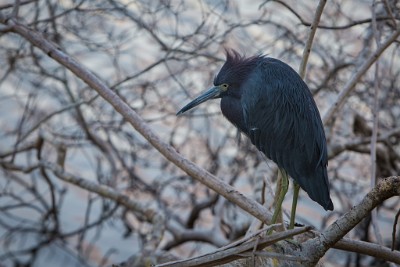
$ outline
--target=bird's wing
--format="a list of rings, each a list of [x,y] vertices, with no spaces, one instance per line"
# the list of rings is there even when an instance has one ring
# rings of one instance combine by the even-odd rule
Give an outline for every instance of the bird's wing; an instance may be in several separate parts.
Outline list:
[[[317,107],[307,86],[296,72],[285,63],[271,58],[264,58],[263,62],[259,64],[243,85],[244,89],[241,98],[245,122],[249,137],[254,145],[281,168],[285,169],[293,179],[297,181],[303,189],[309,193],[310,197],[326,208],[332,205],[329,196],[329,185],[326,170],[327,161],[326,142],[323,127]],[[324,189],[318,187],[319,182]]]

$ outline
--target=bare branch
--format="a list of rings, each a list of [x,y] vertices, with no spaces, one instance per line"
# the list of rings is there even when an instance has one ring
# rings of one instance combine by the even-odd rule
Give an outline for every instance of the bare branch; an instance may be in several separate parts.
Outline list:
[[[299,68],[299,75],[304,79],[306,72],[306,68],[309,56],[310,55],[313,41],[321,16],[323,12],[324,7],[326,3],[326,0],[320,0],[314,16],[314,19],[310,27],[310,32],[306,43],[303,51],[303,55],[300,67]]]
[[[354,89],[356,84],[367,71],[375,62],[380,56],[392,43],[396,41],[397,38],[400,34],[400,26],[398,29],[392,33],[382,45],[377,48],[364,62],[357,70],[351,78],[346,84],[338,95],[337,98],[322,118],[325,125],[331,124],[333,119],[334,119],[334,115],[337,111],[344,103],[347,98],[348,94]]]
[[[198,266],[196,267],[205,266],[216,266],[238,259],[245,257],[252,256],[244,252],[248,251],[252,251],[254,247],[261,249],[271,245],[281,240],[289,238],[293,236],[298,235],[310,230],[310,227],[295,228],[297,229],[288,230],[283,232],[279,232],[257,238],[249,241],[241,242],[233,247],[230,245],[221,248],[216,251],[197,257],[190,259],[172,262],[156,265],[158,267],[181,267]],[[276,257],[282,258],[281,255]]]
[[[325,231],[323,231],[319,237],[310,240],[304,243],[303,245],[307,252],[310,261],[308,266],[314,266],[330,247],[332,246],[351,230],[356,225],[373,209],[387,199],[393,196],[400,196],[400,177],[390,177],[380,181],[372,191],[367,194],[360,204],[354,207],[328,227]]]
[[[347,238],[343,238],[336,243],[333,247],[337,249],[344,250],[367,255],[395,263],[400,265],[400,252],[391,250],[384,246],[368,242],[353,240]]]
[[[149,127],[138,114],[134,111],[124,102],[94,74],[82,66],[75,60],[60,50],[55,45],[48,41],[39,34],[33,31],[13,20],[8,20],[8,25],[13,27],[13,30],[28,40],[34,45],[41,49],[46,54],[67,68],[91,87],[94,89],[118,111],[140,133],[162,154],[173,163],[191,176],[223,196],[262,221],[268,223],[272,216],[268,210],[257,202],[243,195],[231,186],[216,178],[216,177],[197,166],[183,157],[173,148],[162,141]],[[3,24],[2,18],[0,16],[0,20]]]

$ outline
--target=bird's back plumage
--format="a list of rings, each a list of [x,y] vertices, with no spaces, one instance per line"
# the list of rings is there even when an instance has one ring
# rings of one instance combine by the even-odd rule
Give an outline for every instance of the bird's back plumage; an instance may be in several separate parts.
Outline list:
[[[276,59],[260,56],[257,60],[257,64],[252,70],[242,84],[241,103],[243,110],[244,125],[242,130],[248,135],[254,145],[281,168],[285,170],[308,194],[312,199],[328,210],[333,210],[333,205],[329,193],[329,183],[327,175],[327,158],[326,141],[322,122],[317,107],[307,86],[297,73],[288,65]]]

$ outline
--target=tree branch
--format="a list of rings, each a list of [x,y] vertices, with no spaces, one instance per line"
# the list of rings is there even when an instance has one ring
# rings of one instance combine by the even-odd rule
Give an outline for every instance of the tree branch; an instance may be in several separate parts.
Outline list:
[[[400,251],[393,251],[390,249],[381,245],[376,244],[368,242],[353,240],[347,238],[343,238],[336,243],[332,248],[363,254],[367,255],[395,263],[400,265]]]
[[[320,235],[316,238],[309,240],[303,244],[303,247],[310,260],[306,266],[314,266],[318,261],[326,252],[330,248],[352,229],[378,205],[389,198],[396,195],[400,195],[400,176],[395,177],[391,177],[381,180],[374,189],[365,196],[361,203],[351,209],[332,224]]]
[[[334,115],[337,111],[344,103],[347,98],[348,94],[355,88],[355,86],[361,78],[380,56],[392,43],[396,41],[397,38],[400,34],[400,27],[398,27],[397,30],[392,33],[390,37],[377,48],[375,52],[370,55],[359,68],[346,84],[331,107],[327,111],[323,117],[323,121],[324,125],[330,124],[333,119]]]
[[[19,23],[13,19],[6,20],[4,16],[0,12],[0,22],[12,27],[12,31],[20,35],[37,47],[50,57],[68,69],[97,92],[108,102],[146,139],[163,155],[170,161],[195,179],[223,196],[263,222],[268,223],[272,216],[270,212],[256,201],[245,196],[239,192],[233,187],[213,175],[182,156],[172,147],[165,143],[156,135],[139,115],[133,110],[116,94],[101,80],[93,73],[67,54],[62,51],[52,43],[38,33]]]
[[[312,45],[314,38],[324,7],[326,3],[326,0],[320,0],[316,11],[314,17],[314,19],[310,27],[310,32],[306,43],[303,51],[303,55],[301,63],[299,70],[299,75],[304,79],[306,72],[306,68],[309,56],[311,51]]]
[[[240,240],[237,242],[228,245],[210,253],[193,258],[171,262],[166,263],[157,265],[157,267],[185,267],[194,266],[198,267],[205,266],[218,266],[222,264],[230,262],[237,259],[244,258],[249,256],[249,254],[241,254],[254,249],[254,248],[261,249],[271,245],[277,242],[303,233],[310,230],[310,227],[302,227],[281,232],[276,232],[270,235],[262,236],[258,238],[253,238],[257,235],[252,235],[251,239],[247,238]],[[266,228],[256,234],[260,235],[265,232]],[[278,254],[277,257],[281,258],[282,254]],[[285,260],[289,260],[286,257]]]

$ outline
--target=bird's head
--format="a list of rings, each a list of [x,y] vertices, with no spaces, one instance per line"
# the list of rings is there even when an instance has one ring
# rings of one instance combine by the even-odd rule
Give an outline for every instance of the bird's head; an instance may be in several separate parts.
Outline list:
[[[235,50],[226,50],[226,61],[217,75],[214,80],[214,86],[209,89],[200,95],[185,106],[176,114],[179,115],[210,99],[221,98],[228,95],[236,96],[240,98],[243,83],[247,78],[251,72],[255,67],[259,61],[264,56],[255,56],[247,58],[241,55]]]

